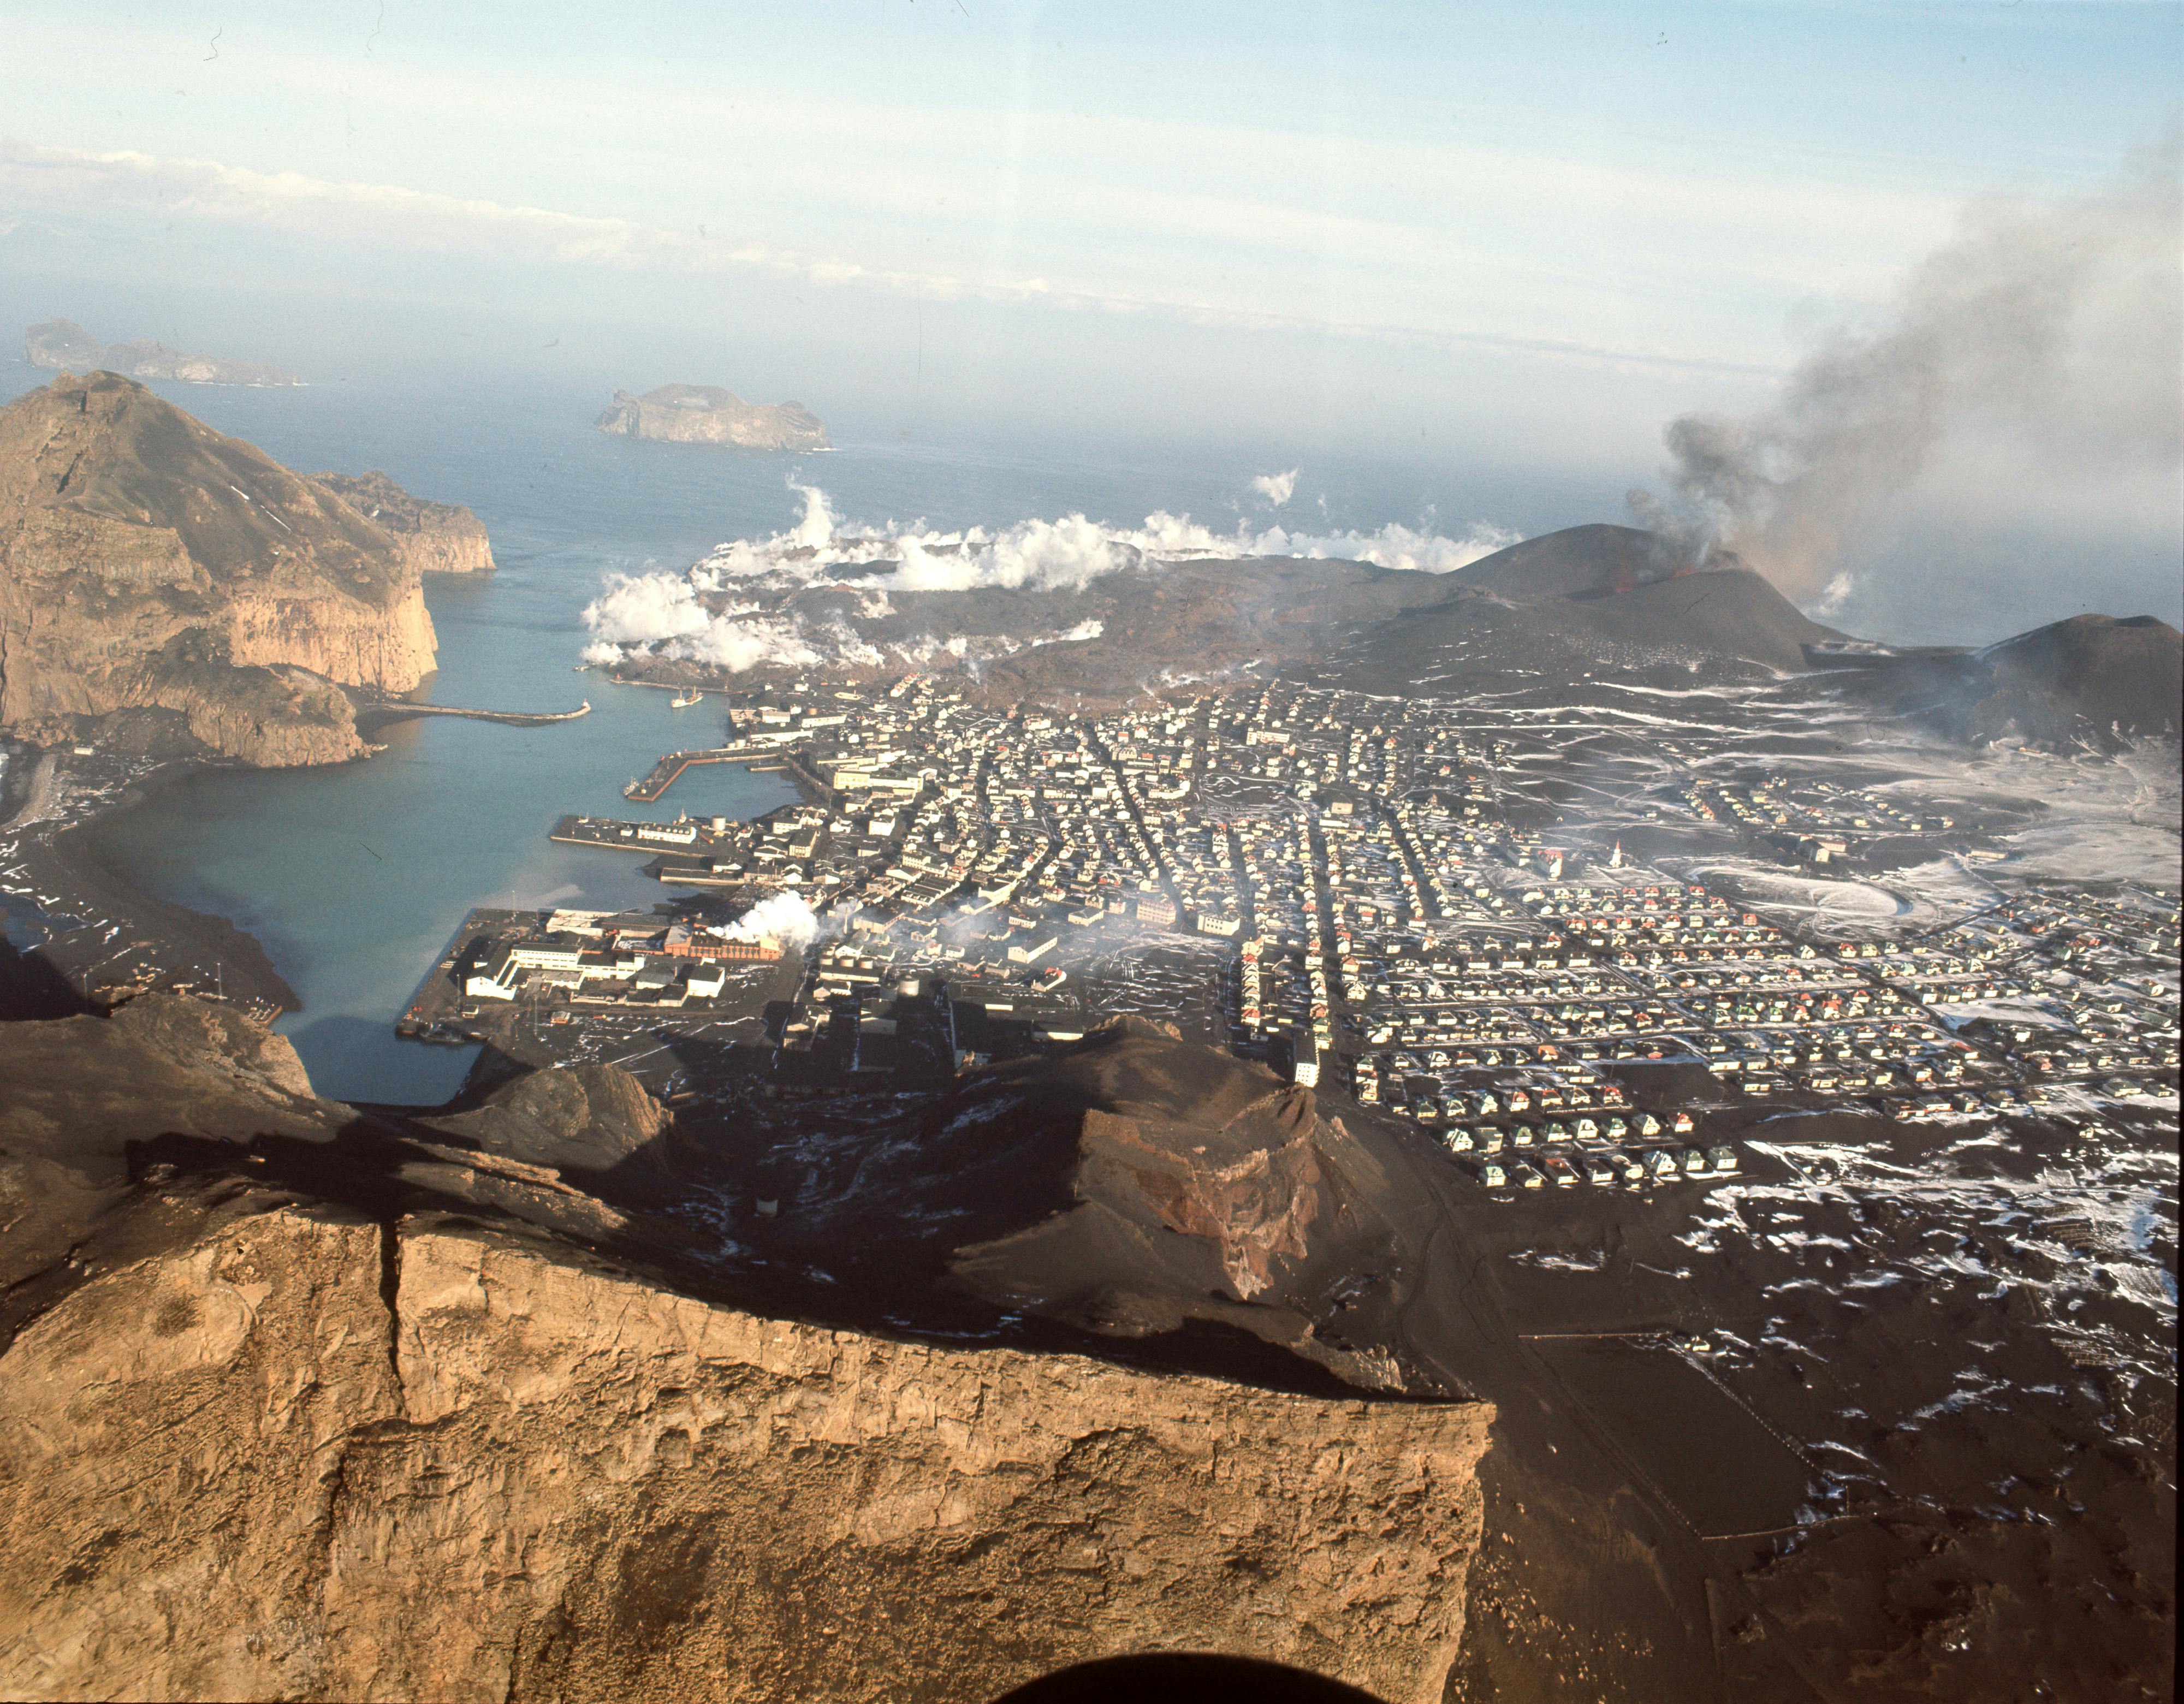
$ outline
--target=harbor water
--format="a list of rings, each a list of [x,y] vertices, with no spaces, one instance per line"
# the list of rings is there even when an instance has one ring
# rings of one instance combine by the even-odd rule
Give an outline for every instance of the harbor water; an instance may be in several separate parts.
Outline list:
[[[593,713],[574,721],[524,728],[440,717],[396,724],[376,736],[388,749],[367,761],[309,771],[198,773],[94,827],[98,853],[116,873],[160,897],[229,918],[259,940],[302,1005],[281,1020],[321,1092],[341,1098],[435,1104],[459,1087],[473,1050],[396,1039],[393,1022],[472,905],[647,905],[669,896],[632,856],[549,844],[550,826],[565,812],[669,819],[682,812],[749,817],[796,796],[786,777],[723,766],[689,770],[656,806],[628,805],[621,788],[668,749],[719,741],[724,724],[718,699],[677,710],[668,693],[572,671],[586,639],[581,613],[610,572],[686,565],[725,539],[773,533],[797,519],[794,478],[823,486],[838,514],[859,521],[997,526],[1077,511],[1131,524],[1162,507],[1230,526],[1254,466],[1232,455],[1045,454],[1017,443],[982,449],[879,441],[796,459],[633,442],[592,430],[596,401],[567,390],[430,393],[343,385],[281,390],[157,386],[178,404],[302,471],[382,469],[417,494],[470,504],[488,528],[499,569],[488,576],[428,576],[426,590],[441,648],[431,699],[476,708],[559,710],[589,699]],[[1451,515],[1491,513],[1409,472],[1365,467],[1325,470],[1334,518],[1346,524],[1424,517],[1439,500]],[[1517,525],[1551,524],[1555,502],[1537,498]],[[46,376],[17,366],[10,393]]]

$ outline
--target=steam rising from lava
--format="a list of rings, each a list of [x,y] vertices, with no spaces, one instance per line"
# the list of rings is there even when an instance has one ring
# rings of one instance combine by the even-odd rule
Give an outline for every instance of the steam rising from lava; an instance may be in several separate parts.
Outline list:
[[[837,586],[856,593],[858,619],[878,621],[895,613],[889,592],[951,592],[987,587],[1079,591],[1099,577],[1167,561],[1275,557],[1354,560],[1416,571],[1451,572],[1518,541],[1518,533],[1482,523],[1460,539],[1392,523],[1373,532],[1295,532],[1277,526],[1221,533],[1184,516],[1157,510],[1138,528],[1115,527],[1075,513],[1056,520],[1031,519],[1002,529],[932,530],[921,522],[878,527],[843,523],[820,488],[790,481],[803,505],[797,525],[766,537],[727,542],[686,571],[612,575],[582,616],[593,638],[582,654],[587,664],[611,665],[643,652],[742,671],[761,665],[809,666],[824,661],[861,666],[921,665],[944,648],[976,672],[979,658],[1012,653],[1028,644],[1090,641],[1103,631],[1096,618],[1027,640],[959,634],[879,645],[858,632],[842,615],[819,623],[777,605],[800,589]],[[1286,500],[1296,477],[1295,471],[1252,482],[1276,501]]]
[[[2001,431],[2032,449],[2052,477],[2119,459],[2149,456],[2175,464],[2180,437],[2177,360],[2184,334],[2180,295],[2179,148],[2174,139],[2105,189],[2064,200],[1985,200],[1965,211],[1955,237],[1919,265],[1902,287],[1891,319],[1875,331],[1840,332],[1802,363],[1774,408],[1747,420],[1687,415],[1668,426],[1669,497],[1635,490],[1629,499],[1641,522],[1678,541],[1694,560],[1717,546],[1730,549],[1794,594],[1841,593],[1844,582],[1830,581],[1847,537],[1909,487],[1953,434]]]

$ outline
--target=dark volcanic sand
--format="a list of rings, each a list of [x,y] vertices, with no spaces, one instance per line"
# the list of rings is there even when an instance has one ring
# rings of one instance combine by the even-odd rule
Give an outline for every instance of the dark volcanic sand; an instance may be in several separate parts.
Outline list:
[[[58,758],[69,791],[63,817],[0,830],[0,860],[10,890],[35,895],[41,916],[17,919],[26,955],[43,964],[81,999],[97,1004],[101,988],[148,986],[221,997],[265,1016],[298,1009],[300,1003],[254,937],[223,919],[143,894],[109,870],[98,858],[89,825],[92,816],[135,805],[194,767],[187,760],[157,764],[105,753],[93,759]],[[39,759],[19,747],[8,766],[0,824],[12,821],[34,786]]]

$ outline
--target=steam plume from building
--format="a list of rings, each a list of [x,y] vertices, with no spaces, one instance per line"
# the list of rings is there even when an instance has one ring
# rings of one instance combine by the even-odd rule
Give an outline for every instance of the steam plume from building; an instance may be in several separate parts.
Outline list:
[[[727,939],[743,941],[775,940],[788,949],[808,949],[824,933],[822,922],[800,894],[783,891],[758,901],[734,922],[716,932]]]

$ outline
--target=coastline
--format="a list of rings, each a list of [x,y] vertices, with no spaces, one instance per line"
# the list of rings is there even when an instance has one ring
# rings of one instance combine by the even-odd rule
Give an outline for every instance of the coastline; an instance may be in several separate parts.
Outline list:
[[[148,988],[193,993],[237,1005],[265,1022],[302,1005],[257,938],[226,918],[163,899],[136,887],[101,855],[92,830],[193,774],[220,766],[197,758],[132,761],[102,753],[92,758],[14,744],[0,793],[0,821],[10,821],[43,776],[57,797],[48,815],[0,830],[0,892],[14,909],[36,910],[47,938],[21,949],[25,959],[42,961],[87,1003],[103,1006]]]

